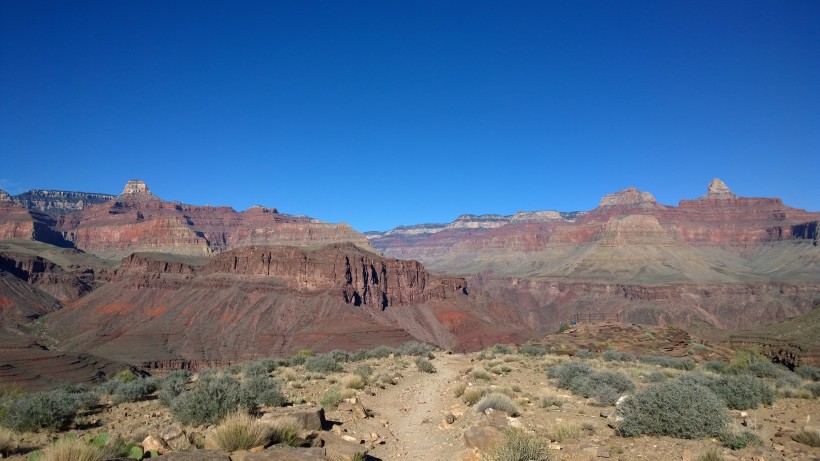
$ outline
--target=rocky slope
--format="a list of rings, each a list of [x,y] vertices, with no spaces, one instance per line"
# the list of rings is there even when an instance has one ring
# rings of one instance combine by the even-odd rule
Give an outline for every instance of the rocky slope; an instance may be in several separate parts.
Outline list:
[[[102,203],[112,200],[116,196],[108,194],[66,191],[50,190],[31,190],[8,198],[12,201],[28,209],[34,210],[53,215],[59,215],[70,212],[81,210],[90,205]]]
[[[194,265],[183,258],[157,254],[136,254],[125,258],[110,282],[46,318],[45,325],[64,347],[88,352],[113,360],[149,367],[199,366],[203,363],[221,363],[269,355],[281,355],[305,348],[314,350],[355,349],[383,344],[397,344],[413,338],[458,350],[472,349],[503,340],[521,340],[528,331],[510,308],[469,292],[462,278],[432,276],[417,262],[384,258],[347,243],[317,248],[254,246],[230,250]]]

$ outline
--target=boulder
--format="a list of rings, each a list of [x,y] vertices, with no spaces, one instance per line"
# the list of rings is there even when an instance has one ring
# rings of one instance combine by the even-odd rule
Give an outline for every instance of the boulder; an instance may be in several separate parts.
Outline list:
[[[357,456],[366,455],[367,451],[366,447],[358,443],[353,443],[344,439],[340,436],[333,433],[326,432],[319,435],[322,441],[328,458],[337,461],[353,461]]]
[[[190,451],[170,453],[170,454],[156,458],[156,459],[164,461],[231,461],[229,456],[221,452],[206,450],[194,450]]]
[[[260,419],[261,422],[269,423],[281,417],[286,416],[292,417],[299,421],[304,430],[321,431],[326,424],[325,416],[323,408],[315,405],[296,405],[291,407],[275,408],[270,410],[262,415]]]

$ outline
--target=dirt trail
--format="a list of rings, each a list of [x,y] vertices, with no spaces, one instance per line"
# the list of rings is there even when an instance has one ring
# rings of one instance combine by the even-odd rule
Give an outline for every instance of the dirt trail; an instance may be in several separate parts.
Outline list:
[[[390,387],[373,401],[373,408],[379,409],[378,418],[389,421],[388,428],[395,441],[386,445],[375,448],[370,454],[381,459],[406,459],[435,461],[458,459],[464,448],[458,433],[444,421],[449,411],[451,389],[458,373],[460,363],[455,357],[443,355],[434,361],[438,372],[431,374],[420,373],[401,381],[398,385]]]

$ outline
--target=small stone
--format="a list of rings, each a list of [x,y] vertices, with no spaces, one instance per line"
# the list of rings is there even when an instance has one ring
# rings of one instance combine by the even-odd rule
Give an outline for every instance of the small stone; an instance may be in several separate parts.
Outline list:
[[[450,413],[446,415],[445,420],[447,423],[448,424],[452,424],[454,423],[456,419],[454,415],[451,413]]]
[[[266,448],[263,446],[258,446],[251,448],[249,451],[252,453],[260,452],[264,450]]]
[[[341,438],[346,441],[353,443],[359,444],[361,442],[360,439],[358,439],[349,435],[344,434],[346,435],[341,435]]]
[[[609,412],[604,411],[600,412],[600,417],[605,418],[610,418],[608,417],[612,414]]]

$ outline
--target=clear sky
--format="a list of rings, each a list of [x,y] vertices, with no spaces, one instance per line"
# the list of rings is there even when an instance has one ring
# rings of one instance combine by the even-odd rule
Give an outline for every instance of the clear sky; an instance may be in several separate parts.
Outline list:
[[[653,193],[664,204],[700,197],[713,177],[721,177],[737,195],[782,197],[788,205],[820,212],[820,1],[803,1],[425,1],[83,1],[3,0],[0,4],[0,187],[14,194],[33,188],[119,193],[127,179],[143,179],[160,198],[194,204],[230,205],[240,210],[259,204],[332,222],[347,222],[359,230],[385,230],[401,224],[448,222],[463,213],[512,213],[519,210],[589,210],[603,195],[631,186]]]

